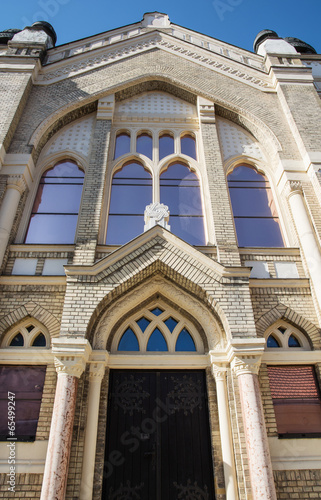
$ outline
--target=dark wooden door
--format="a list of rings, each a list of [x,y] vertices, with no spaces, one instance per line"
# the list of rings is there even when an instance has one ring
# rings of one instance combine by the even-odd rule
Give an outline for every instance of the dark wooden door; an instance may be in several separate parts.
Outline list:
[[[106,439],[106,450],[104,467],[103,500],[173,500],[183,499],[214,500],[213,473],[207,403],[205,373],[201,371],[157,371],[143,370],[139,371],[115,370],[110,373],[109,398]]]

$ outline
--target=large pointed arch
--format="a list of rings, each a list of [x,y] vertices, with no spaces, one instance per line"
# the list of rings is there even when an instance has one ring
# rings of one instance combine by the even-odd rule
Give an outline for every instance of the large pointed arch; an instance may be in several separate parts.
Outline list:
[[[181,315],[185,316],[194,325],[202,339],[206,350],[222,348],[226,342],[226,338],[222,324],[220,320],[214,312],[204,302],[191,293],[170,281],[161,273],[152,273],[149,279],[142,280],[140,284],[133,287],[130,291],[120,294],[110,303],[104,307],[100,305],[102,309],[98,319],[94,320],[95,312],[92,318],[90,331],[90,340],[94,349],[110,349],[113,337],[120,326],[126,319],[135,312],[158,300],[162,301],[165,304],[169,304],[172,309],[178,309]]]

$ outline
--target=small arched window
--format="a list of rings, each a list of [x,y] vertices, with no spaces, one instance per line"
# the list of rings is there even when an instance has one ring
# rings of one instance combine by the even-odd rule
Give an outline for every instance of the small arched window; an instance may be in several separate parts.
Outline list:
[[[228,184],[234,219],[238,242],[239,247],[283,247],[284,243],[280,227],[279,220],[269,183],[266,177],[258,172],[255,168],[245,165],[237,166],[228,176]]]
[[[174,154],[174,140],[173,136],[167,133],[165,133],[159,136],[159,160],[163,159],[164,158],[169,155]]]
[[[140,154],[144,155],[150,159],[152,159],[153,155],[153,142],[152,138],[148,133],[144,132],[145,133],[141,133],[137,136],[136,147],[136,152]]]
[[[12,331],[8,333],[2,342],[1,347],[8,348],[40,348],[38,347],[49,348],[50,346],[50,341],[49,334],[43,326],[34,319],[27,319]]]
[[[181,136],[181,153],[186,155],[196,160],[196,143],[195,139],[192,135],[188,134],[184,134],[186,135]]]
[[[172,232],[192,245],[205,245],[204,222],[199,179],[196,174],[190,170],[188,166],[180,162],[176,162],[169,165],[167,169],[160,174],[160,198],[161,202],[168,206],[170,211],[170,223]]]
[[[307,338],[303,333],[293,326],[283,322],[276,324],[267,331],[267,341],[266,348],[268,349],[293,350],[297,349],[302,350],[311,350],[309,342]]]
[[[66,160],[58,163],[52,168],[46,171],[41,178],[34,203],[25,239],[25,243],[32,243],[53,244],[57,243],[64,244],[73,243],[74,241],[81,198],[84,178],[84,173],[72,160]]]
[[[130,136],[129,134],[125,132],[120,132],[116,137],[115,145],[114,158],[115,159],[121,156],[130,152]]]
[[[150,173],[138,162],[128,162],[119,170],[114,174],[112,182],[108,222],[106,244],[115,244],[120,245],[126,243],[140,234],[144,232],[144,213],[146,206],[152,202],[152,178]]]

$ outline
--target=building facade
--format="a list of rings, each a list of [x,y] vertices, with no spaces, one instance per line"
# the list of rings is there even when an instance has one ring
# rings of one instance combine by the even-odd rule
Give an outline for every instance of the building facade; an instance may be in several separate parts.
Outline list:
[[[320,398],[321,334],[321,58],[308,44],[293,38],[283,39],[269,29],[257,35],[254,54],[171,23],[166,13],[146,13],[141,22],[56,47],[56,35],[50,24],[41,21],[23,30],[8,30],[0,34],[1,89],[0,138],[0,334],[0,428],[0,489],[2,498],[146,500],[206,499],[227,500],[321,498],[321,402]]]

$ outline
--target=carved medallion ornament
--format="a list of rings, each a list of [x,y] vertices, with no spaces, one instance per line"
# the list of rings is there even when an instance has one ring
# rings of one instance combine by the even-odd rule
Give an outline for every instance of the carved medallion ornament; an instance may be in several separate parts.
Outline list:
[[[115,405],[122,409],[125,414],[128,412],[131,417],[135,411],[145,413],[143,405],[143,400],[151,396],[149,393],[143,390],[143,383],[146,379],[143,377],[139,379],[136,379],[132,376],[127,377],[122,381],[117,381],[115,391],[111,396]]]
[[[194,409],[198,407],[201,409],[202,407],[202,399],[203,395],[201,385],[199,381],[195,382],[192,377],[185,376],[181,379],[172,376],[171,378],[174,383],[174,389],[168,393],[167,398],[168,407],[171,414],[173,414],[177,411],[183,411],[186,416],[189,413],[193,413]]]
[[[144,484],[145,483],[141,483],[140,485],[135,486],[131,486],[131,485],[130,481],[126,481],[126,485],[120,484],[119,488],[115,491],[113,491],[113,488],[110,488],[109,494],[108,496],[108,500],[140,500],[141,496],[140,497],[139,491],[143,488]]]
[[[197,482],[191,483],[191,480],[188,480],[187,485],[185,486],[181,484],[179,486],[175,481],[174,485],[178,491],[178,494],[177,499],[181,500],[209,500],[209,496],[207,486],[206,486],[202,490],[197,484]]]

